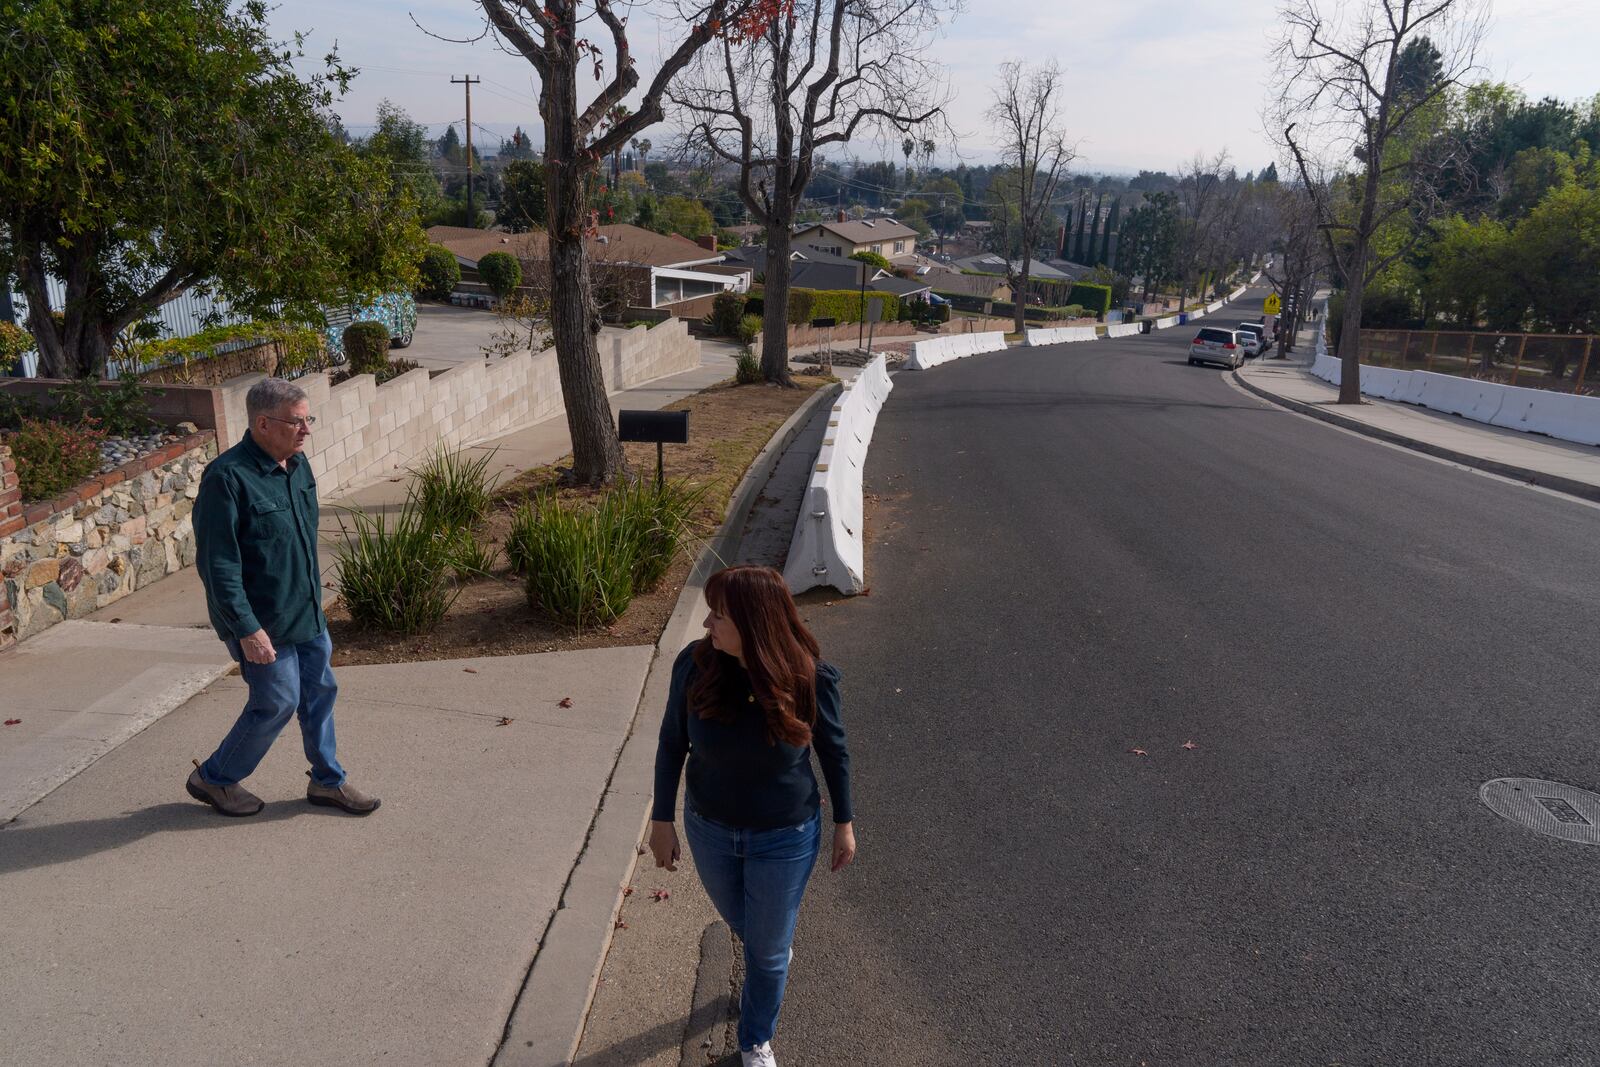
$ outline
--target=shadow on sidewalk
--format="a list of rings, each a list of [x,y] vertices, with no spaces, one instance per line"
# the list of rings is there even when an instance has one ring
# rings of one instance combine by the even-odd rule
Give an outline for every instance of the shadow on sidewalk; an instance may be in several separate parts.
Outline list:
[[[570,1067],[628,1067],[645,1061],[662,1050],[681,1047],[686,1034],[706,1030],[722,1018],[727,1006],[725,998],[719,997],[703,1005],[684,1020],[662,1024],[622,1042],[591,1053],[573,1061]],[[708,1057],[692,1061],[718,1067],[724,1064],[737,1065],[740,1061],[736,1055],[713,1060]]]
[[[146,837],[165,832],[217,829],[230,824],[243,828],[303,816],[326,817],[301,801],[269,802],[258,815],[233,820],[219,815],[209,808],[192,801],[167,803],[124,813],[120,817],[70,822],[32,827],[17,821],[0,828],[0,875],[74,861],[126,846]]]

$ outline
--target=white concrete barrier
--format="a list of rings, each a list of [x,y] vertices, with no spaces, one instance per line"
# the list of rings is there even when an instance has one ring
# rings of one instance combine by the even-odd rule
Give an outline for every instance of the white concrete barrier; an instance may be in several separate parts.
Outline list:
[[[1097,336],[1095,327],[1083,327],[1031,328],[1026,331],[1026,345],[1031,346],[1042,346],[1095,340]]]
[[[1158,330],[1172,327],[1178,324],[1178,315],[1172,315],[1155,319],[1153,324],[1153,328]]]
[[[1117,338],[1136,335],[1141,332],[1140,323],[1113,324],[1107,327],[1106,338]]]
[[[911,356],[905,364],[906,370],[926,370],[966,356],[1004,350],[1006,346],[1004,332],[985,332],[983,333],[958,334],[922,341],[914,342]]]
[[[884,356],[873,359],[855,380],[847,385],[830,412],[828,429],[811,474],[794,532],[784,574],[789,590],[796,594],[827,584],[846,594],[859,593],[865,586],[863,472],[875,422],[892,388]]]
[[[1205,310],[1208,313],[1214,313],[1222,307],[1226,301],[1224,300],[1218,300],[1206,305]]]

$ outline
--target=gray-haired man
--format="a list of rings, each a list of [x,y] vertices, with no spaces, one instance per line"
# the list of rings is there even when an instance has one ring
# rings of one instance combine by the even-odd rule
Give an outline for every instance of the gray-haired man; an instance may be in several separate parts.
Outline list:
[[[188,777],[188,793],[227,816],[250,816],[262,810],[262,801],[238,783],[251,774],[291,717],[298,716],[310,768],[307,801],[357,814],[375,811],[380,801],[351,787],[336,758],[333,710],[337,688],[330,665],[331,645],[322,608],[317,556],[318,506],[314,476],[302,452],[314,422],[304,390],[286,380],[267,378],[247,392],[248,433],[207,466],[192,513],[197,543],[197,568],[206,592],[211,623],[238,664],[249,691],[246,707],[215,753]]]

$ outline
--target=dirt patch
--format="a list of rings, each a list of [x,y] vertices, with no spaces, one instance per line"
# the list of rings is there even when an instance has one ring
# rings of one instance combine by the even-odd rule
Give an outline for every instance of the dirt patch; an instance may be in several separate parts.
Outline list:
[[[490,577],[465,582],[444,621],[429,634],[406,637],[359,629],[337,601],[328,611],[335,666],[519,654],[655,643],[672,612],[700,543],[679,559],[655,589],[635,595],[625,613],[611,625],[578,630],[529,605],[521,581],[511,574],[502,551]],[[664,474],[708,487],[697,523],[705,537],[711,537],[723,520],[730,495],[747,468],[783,423],[818,389],[836,380],[812,374],[797,374],[797,390],[725,382],[668,406],[666,410],[688,410],[690,443],[665,447]],[[563,469],[571,467],[571,457],[523,472],[496,491],[497,507],[480,534],[480,540],[500,550],[509,531],[511,511],[531,493],[551,487],[564,502],[585,502],[598,495],[595,490],[557,486]],[[629,470],[654,476],[655,446],[629,443],[624,446]]]

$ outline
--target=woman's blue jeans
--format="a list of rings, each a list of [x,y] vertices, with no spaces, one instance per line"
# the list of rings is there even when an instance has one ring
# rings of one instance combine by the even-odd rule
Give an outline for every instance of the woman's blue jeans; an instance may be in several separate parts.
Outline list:
[[[703,818],[686,805],[685,816],[686,835],[698,873],[717,911],[744,943],[745,979],[741,1000],[738,1041],[743,1051],[772,1039],[786,984],[791,946],[801,899],[821,847],[820,812],[800,825],[770,830],[742,830]]]
[[[303,643],[276,647],[276,660],[270,664],[253,664],[243,657],[238,641],[225,642],[249,689],[245,708],[215,753],[200,768],[201,778],[217,787],[236,784],[252,774],[290,718],[298,715],[306,757],[311,764],[313,781],[325,787],[338,787],[346,776],[337,760],[333,713],[337,687],[330,664],[332,645],[327,630]]]

